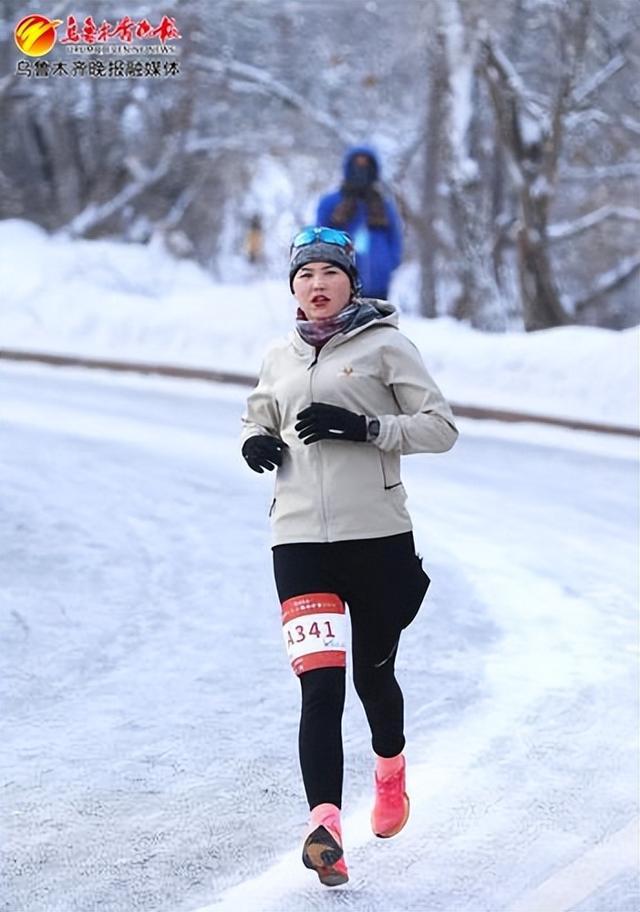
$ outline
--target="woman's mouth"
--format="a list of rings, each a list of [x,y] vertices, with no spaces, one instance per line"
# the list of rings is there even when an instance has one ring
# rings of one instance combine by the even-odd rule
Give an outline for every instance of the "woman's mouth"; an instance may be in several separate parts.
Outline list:
[[[323,295],[319,294],[312,297],[311,303],[316,304],[322,304],[327,303],[331,300],[329,298]]]

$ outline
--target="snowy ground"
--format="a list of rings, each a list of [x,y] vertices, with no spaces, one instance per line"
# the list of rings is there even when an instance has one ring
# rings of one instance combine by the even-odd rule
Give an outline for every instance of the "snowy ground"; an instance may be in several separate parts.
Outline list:
[[[192,263],[173,259],[161,246],[124,244],[107,241],[71,241],[61,236],[49,236],[36,226],[17,220],[0,221],[0,347],[168,363],[256,373],[268,341],[290,330],[295,307],[287,285],[286,238],[282,238],[282,279],[265,281],[260,270],[244,266],[245,282],[222,285]],[[640,425],[640,327],[621,332],[585,327],[565,327],[532,334],[518,333],[492,334],[478,332],[450,319],[422,320],[403,312],[401,327],[418,345],[428,366],[449,399],[464,405],[487,406],[634,427]],[[392,298],[401,309],[415,308],[416,275],[412,264],[405,266],[394,285]],[[241,264],[231,263],[229,273],[239,276]]]
[[[346,742],[345,835],[352,881],[344,889],[325,891],[297,859],[306,817],[295,752],[298,693],[281,646],[279,608],[271,578],[266,519],[272,479],[248,472],[237,453],[237,426],[245,390],[4,364],[0,368],[3,422],[0,621],[1,666],[0,810],[3,862],[1,912],[192,912],[196,909],[271,912],[323,909],[460,912],[637,912],[640,902],[637,868],[637,628],[638,478],[637,443],[568,431],[496,428],[488,423],[461,422],[461,440],[449,455],[408,457],[403,465],[418,542],[434,582],[424,609],[403,639],[398,668],[406,697],[411,821],[395,840],[374,840],[367,828],[372,763],[364,717],[351,691],[344,725]]]

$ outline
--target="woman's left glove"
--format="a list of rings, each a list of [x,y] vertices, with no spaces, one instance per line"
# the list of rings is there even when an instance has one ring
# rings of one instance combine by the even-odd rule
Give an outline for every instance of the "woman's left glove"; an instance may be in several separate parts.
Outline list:
[[[346,409],[325,403],[313,403],[296,415],[298,422],[295,427],[299,437],[307,445],[323,439],[345,440],[361,442],[367,441],[367,420],[365,416],[356,414]]]

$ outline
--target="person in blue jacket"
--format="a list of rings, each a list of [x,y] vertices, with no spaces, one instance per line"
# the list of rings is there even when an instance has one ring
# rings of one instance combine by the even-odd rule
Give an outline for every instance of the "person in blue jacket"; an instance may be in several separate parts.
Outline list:
[[[402,254],[402,227],[398,213],[392,201],[383,197],[378,181],[380,174],[380,164],[376,154],[369,146],[357,146],[348,150],[343,162],[344,180],[339,190],[322,197],[318,205],[316,224],[329,226],[347,231],[354,241],[356,251],[357,267],[362,283],[362,294],[367,297],[387,299],[392,273],[400,263]]]

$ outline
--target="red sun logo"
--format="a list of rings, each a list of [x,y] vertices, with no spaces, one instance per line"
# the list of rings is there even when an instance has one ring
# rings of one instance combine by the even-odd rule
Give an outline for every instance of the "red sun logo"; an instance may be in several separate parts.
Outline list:
[[[56,41],[56,28],[63,21],[59,19],[52,19],[36,14],[32,14],[23,18],[14,29],[14,37],[16,44],[21,51],[29,56],[38,57],[47,54],[52,48]]]

